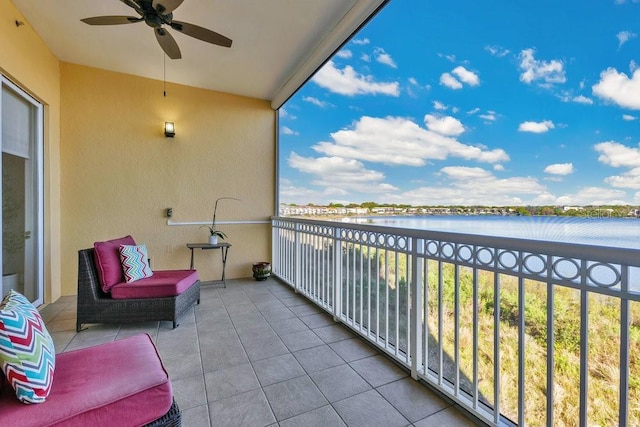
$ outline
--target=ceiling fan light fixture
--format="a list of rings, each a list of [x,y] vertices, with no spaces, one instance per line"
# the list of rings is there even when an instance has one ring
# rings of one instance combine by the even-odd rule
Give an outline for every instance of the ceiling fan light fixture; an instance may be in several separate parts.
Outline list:
[[[173,138],[175,135],[175,129],[174,122],[165,122],[164,131],[165,137],[168,137]]]

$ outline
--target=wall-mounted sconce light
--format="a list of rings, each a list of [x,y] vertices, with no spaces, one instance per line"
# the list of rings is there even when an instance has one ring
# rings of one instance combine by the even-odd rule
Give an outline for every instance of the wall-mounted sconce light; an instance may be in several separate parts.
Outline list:
[[[165,122],[165,124],[164,133],[166,137],[174,137],[175,135],[175,131],[174,122]]]

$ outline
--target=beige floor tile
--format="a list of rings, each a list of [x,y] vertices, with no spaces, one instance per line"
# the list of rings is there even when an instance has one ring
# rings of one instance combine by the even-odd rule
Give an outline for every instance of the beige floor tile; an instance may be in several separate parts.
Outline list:
[[[179,319],[180,326],[174,329],[170,321],[120,324],[88,325],[79,333],[75,332],[75,297],[64,297],[40,311],[58,352],[83,348],[147,332],[155,342],[171,380],[175,398],[182,411],[183,426],[279,426],[284,427],[406,425],[413,421],[416,426],[473,426],[473,422],[418,383],[408,377],[406,372],[358,338],[347,328],[334,322],[332,318],[286,285],[272,278],[258,284],[252,279],[228,280],[228,287],[206,286],[201,288],[201,303]]]

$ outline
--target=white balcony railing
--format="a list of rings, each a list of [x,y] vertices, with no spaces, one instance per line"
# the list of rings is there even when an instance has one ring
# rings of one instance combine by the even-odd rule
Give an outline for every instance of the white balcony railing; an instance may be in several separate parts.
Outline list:
[[[640,251],[636,250],[503,238],[286,218],[273,218],[273,273],[410,370],[414,379],[422,379],[491,425],[551,426],[556,425],[640,425]]]

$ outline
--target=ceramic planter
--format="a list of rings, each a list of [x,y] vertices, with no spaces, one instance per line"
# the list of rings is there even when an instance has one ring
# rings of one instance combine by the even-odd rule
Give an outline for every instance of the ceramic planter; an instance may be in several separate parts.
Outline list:
[[[271,272],[271,264],[268,262],[257,262],[253,264],[252,269],[254,278],[259,281],[266,280],[270,276]]]

